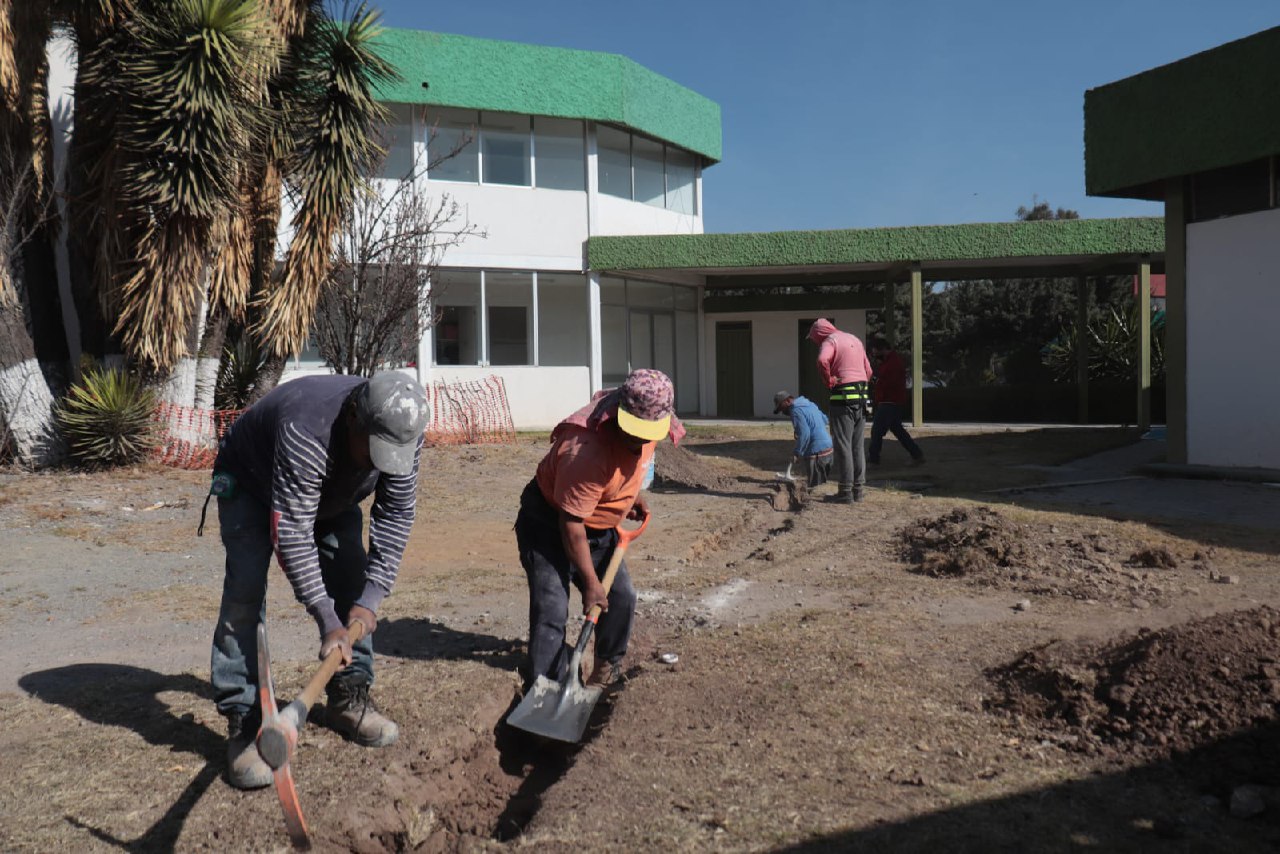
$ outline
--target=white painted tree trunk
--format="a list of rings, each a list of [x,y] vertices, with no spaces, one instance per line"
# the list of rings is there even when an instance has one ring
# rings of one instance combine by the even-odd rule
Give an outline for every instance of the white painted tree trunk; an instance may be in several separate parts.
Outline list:
[[[0,305],[0,435],[0,439],[7,438],[19,462],[24,466],[39,468],[55,464],[65,457],[65,446],[57,429],[53,413],[55,401],[34,354],[34,348],[19,304]]]

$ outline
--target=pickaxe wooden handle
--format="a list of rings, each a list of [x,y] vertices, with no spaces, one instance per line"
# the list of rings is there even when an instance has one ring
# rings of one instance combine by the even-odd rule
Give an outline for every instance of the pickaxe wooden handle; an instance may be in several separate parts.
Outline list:
[[[290,762],[296,747],[300,726],[305,725],[309,711],[328,682],[342,665],[341,649],[331,650],[300,695],[283,709],[277,708],[270,668],[270,658],[265,624],[259,623],[257,630],[258,660],[258,678],[262,725],[257,737],[257,748],[261,757],[273,770],[274,787],[281,805],[290,838],[296,850],[310,850],[310,837],[291,773]],[[364,635],[364,625],[357,620],[347,631],[352,645]]]

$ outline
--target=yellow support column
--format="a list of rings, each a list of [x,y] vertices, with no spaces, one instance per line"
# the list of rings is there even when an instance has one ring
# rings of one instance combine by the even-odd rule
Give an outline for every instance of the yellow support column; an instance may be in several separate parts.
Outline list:
[[[1138,303],[1139,325],[1139,357],[1137,419],[1138,427],[1143,430],[1149,429],[1151,422],[1151,267],[1150,262],[1145,262],[1140,265]]]
[[[1076,334],[1077,342],[1076,361],[1077,405],[1077,421],[1081,424],[1087,424],[1089,420],[1089,348],[1088,315],[1089,280],[1084,276],[1078,276],[1076,282]]]
[[[923,385],[922,358],[922,323],[923,319],[922,304],[923,291],[921,270],[918,264],[912,267],[911,276],[912,392],[912,424],[917,429],[923,427],[923,403],[922,399]]]

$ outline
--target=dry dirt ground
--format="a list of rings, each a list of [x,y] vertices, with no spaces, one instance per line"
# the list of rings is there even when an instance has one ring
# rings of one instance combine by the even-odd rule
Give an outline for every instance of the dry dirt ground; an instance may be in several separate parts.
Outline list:
[[[929,464],[910,470],[893,442],[863,504],[795,506],[773,478],[789,453],[785,425],[695,431],[686,450],[661,447],[652,526],[627,557],[641,600],[625,687],[601,704],[581,747],[530,744],[500,723],[516,696],[526,623],[525,589],[511,530],[517,496],[545,448],[545,437],[522,436],[515,445],[429,449],[425,457],[418,521],[396,590],[379,617],[377,700],[402,725],[399,744],[378,752],[357,747],[314,725],[305,728],[292,767],[318,851],[676,850],[1246,851],[1280,847],[1280,612],[1280,523],[1249,527],[1147,518],[1136,504],[1070,511],[1062,494],[1050,510],[1017,489],[1047,477],[1042,467],[1133,440],[1133,433],[1104,430],[922,436]],[[196,538],[206,475],[147,467],[102,475],[0,473],[0,624],[9,638],[0,661],[0,846],[5,851],[287,851],[289,843],[273,792],[238,793],[222,778],[222,729],[208,696],[207,657],[222,577],[216,513]],[[278,693],[290,698],[313,670],[314,628],[275,571],[268,609]]]

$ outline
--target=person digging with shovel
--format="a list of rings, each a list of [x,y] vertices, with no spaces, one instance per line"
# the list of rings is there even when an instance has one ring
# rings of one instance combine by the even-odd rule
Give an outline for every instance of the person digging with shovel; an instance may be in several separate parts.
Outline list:
[[[367,378],[337,375],[306,377],[281,384],[239,417],[223,439],[215,464],[210,495],[218,498],[218,516],[226,557],[222,599],[211,652],[211,678],[217,710],[228,719],[228,780],[235,788],[248,789],[270,786],[273,774],[254,744],[259,726],[257,628],[264,618],[268,572],[273,550],[298,600],[317,623],[320,635],[319,658],[339,648],[344,666],[328,683],[324,723],[358,744],[371,747],[389,746],[399,736],[396,724],[378,712],[368,695],[373,681],[373,635],[381,602],[392,589],[415,515],[419,459],[429,410],[422,387],[412,378],[394,371]],[[361,501],[373,492],[367,550],[363,544]],[[363,635],[353,644],[347,630],[360,623]]]
[[[542,675],[557,683],[565,681],[570,657],[565,641],[570,582],[580,589],[585,615],[598,603],[603,609],[595,635],[595,666],[587,684],[609,686],[620,683],[637,597],[623,561],[607,594],[599,576],[619,539],[616,529],[623,519],[644,520],[650,511],[640,492],[644,476],[657,442],[668,435],[676,444],[686,431],[674,415],[674,390],[671,380],[659,370],[641,369],[630,374],[620,388],[598,392],[589,404],[560,422],[551,434],[552,446],[521,495],[515,529],[521,563],[527,575],[530,604],[529,657],[525,691]]]

